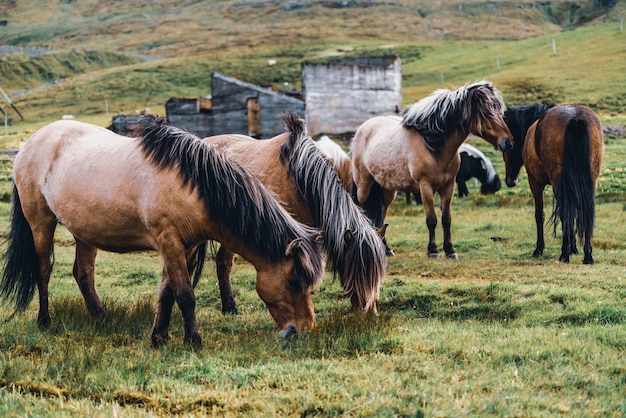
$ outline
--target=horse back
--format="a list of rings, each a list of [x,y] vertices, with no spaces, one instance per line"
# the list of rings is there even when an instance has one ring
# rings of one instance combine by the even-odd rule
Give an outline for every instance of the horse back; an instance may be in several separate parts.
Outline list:
[[[203,138],[202,141],[222,153],[231,160],[236,162],[257,178],[266,188],[270,190],[281,204],[299,222],[309,225],[314,225],[314,216],[300,203],[295,189],[295,185],[288,174],[286,167],[280,163],[280,146],[289,139],[289,133],[284,133],[270,139],[259,140],[242,135],[226,134]]]
[[[425,176],[431,176],[440,172],[436,170],[437,160],[427,149],[421,136],[417,131],[404,129],[400,118],[393,116],[378,116],[370,119],[363,123],[356,132],[351,145],[351,151],[353,175],[356,180],[367,175],[371,177],[385,189],[406,192],[419,192],[419,181]],[[458,164],[451,178],[453,182],[458,169]]]
[[[163,214],[168,214],[167,221],[171,224],[185,224],[190,216],[206,216],[206,210],[198,201],[198,197],[187,188],[183,188],[177,174],[170,170],[159,170],[146,160],[134,139],[121,136],[99,127],[74,121],[59,121],[46,126],[38,131],[27,141],[19,152],[14,164],[14,177],[25,215],[31,225],[37,225],[40,215],[53,216],[77,238],[98,248],[118,252],[158,249],[153,226],[163,227],[165,222]]]
[[[589,155],[593,178],[598,178],[601,161],[604,151],[602,125],[597,115],[590,109],[581,105],[560,105],[549,109],[529,128],[524,146],[523,157],[527,172],[537,180],[554,185],[559,176],[565,160],[565,145],[566,131],[573,121],[579,121],[586,129],[586,135],[571,135],[571,143],[567,146],[574,147],[581,146],[580,141],[589,141]]]

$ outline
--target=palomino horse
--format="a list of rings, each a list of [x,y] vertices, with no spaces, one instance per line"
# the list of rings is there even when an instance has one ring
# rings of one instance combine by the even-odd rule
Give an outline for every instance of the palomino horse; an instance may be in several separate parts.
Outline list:
[[[560,261],[569,263],[569,255],[578,253],[576,245],[576,236],[584,245],[584,264],[593,264],[592,247],[592,239],[594,227],[596,182],[599,175],[604,149],[602,125],[597,115],[587,107],[580,105],[561,105],[552,107],[545,104],[533,104],[506,109],[505,119],[514,135],[515,141],[515,150],[503,154],[506,168],[506,184],[510,187],[516,186],[521,166],[525,166],[531,191],[534,199],[537,240],[533,256],[537,257],[543,253],[545,247],[543,226],[544,220],[544,209],[543,192],[546,185],[552,185],[554,200],[553,210],[550,220],[553,224],[555,235],[558,222],[562,223],[562,245]]]
[[[378,227],[383,224],[388,208],[398,191],[408,193],[420,193],[424,206],[429,233],[428,256],[434,258],[439,257],[435,237],[437,221],[434,204],[434,193],[439,193],[441,202],[441,220],[443,228],[444,250],[448,258],[458,258],[451,240],[451,202],[460,161],[458,149],[470,132],[481,137],[501,151],[512,149],[511,135],[503,119],[505,107],[500,93],[486,80],[452,90],[440,89],[404,110],[402,117],[380,116],[369,119],[360,126],[352,141],[351,150],[354,185],[351,193]]]
[[[376,313],[376,299],[385,274],[386,266],[385,248],[380,235],[384,235],[384,227],[377,233],[367,218],[338,181],[335,171],[307,135],[305,122],[295,114],[282,115],[287,132],[266,140],[258,140],[241,135],[221,135],[205,138],[205,142],[239,163],[257,176],[265,186],[277,195],[278,199],[295,218],[304,223],[323,230],[324,243],[333,273],[339,276],[341,285],[349,296],[354,310]],[[222,293],[223,311],[236,313],[237,309],[232,293],[230,275],[234,253],[222,245],[217,256],[219,282]]]
[[[139,122],[146,126],[139,130],[139,138],[129,138],[115,134],[103,128],[74,121],[57,121],[40,129],[27,141],[15,159],[11,229],[5,267],[0,284],[0,295],[16,302],[16,312],[25,310],[33,298],[35,285],[39,292],[38,324],[45,328],[51,321],[48,305],[48,285],[52,267],[53,237],[57,222],[65,226],[76,239],[76,251],[73,272],[90,314],[100,317],[107,316],[94,287],[94,268],[97,249],[118,252],[159,250],[163,263],[163,272],[151,337],[152,344],[157,347],[167,341],[172,305],[177,302],[184,320],[185,341],[201,347],[201,339],[196,326],[194,292],[190,278],[189,266],[195,262],[197,246],[209,240],[216,240],[236,251],[252,263],[257,271],[257,292],[266,305],[284,337],[314,328],[315,320],[309,289],[321,281],[325,265],[319,232],[295,221],[260,183],[245,170],[193,136],[179,129],[155,123],[155,117],[147,116]]]

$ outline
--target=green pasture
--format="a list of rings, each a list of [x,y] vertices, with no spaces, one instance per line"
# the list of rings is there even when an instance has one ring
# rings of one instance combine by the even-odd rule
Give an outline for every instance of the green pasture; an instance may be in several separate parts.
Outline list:
[[[594,265],[582,265],[582,255],[574,256],[570,264],[559,264],[560,236],[547,238],[545,255],[537,259],[531,258],[535,237],[533,207],[524,177],[518,187],[484,197],[470,186],[470,197],[453,201],[453,239],[460,257],[459,261],[426,258],[426,228],[422,207],[406,205],[400,196],[390,209],[388,239],[397,255],[389,259],[387,273],[378,304],[380,319],[354,315],[340,287],[329,275],[313,295],[318,321],[317,328],[304,337],[282,341],[266,308],[255,293],[255,269],[238,258],[234,273],[235,293],[242,315],[222,316],[213,262],[208,262],[197,292],[198,323],[205,346],[197,352],[182,343],[183,331],[179,311],[175,308],[169,345],[157,350],[150,348],[149,336],[160,275],[160,259],[155,253],[124,254],[100,253],[97,260],[97,287],[110,315],[108,323],[96,323],[87,314],[72,275],[73,243],[70,235],[60,227],[56,237],[55,263],[50,289],[53,325],[43,332],[36,325],[37,302],[0,328],[0,415],[11,417],[36,416],[283,416],[625,416],[626,373],[626,185],[625,181],[626,139],[609,137],[598,189]],[[501,176],[504,170],[498,155],[482,140],[473,140],[494,162]],[[8,226],[9,203],[0,202],[0,227]],[[5,322],[12,312],[11,305],[0,305],[0,318]],[[10,177],[10,159],[1,170],[5,185]]]
[[[452,235],[460,260],[426,258],[427,233],[423,209],[398,197],[389,210],[387,240],[397,255],[388,260],[387,275],[378,300],[379,319],[354,314],[338,283],[329,273],[313,294],[318,326],[306,336],[283,340],[255,290],[255,270],[239,257],[233,272],[234,291],[242,315],[222,316],[214,262],[209,259],[196,291],[198,324],[204,347],[196,351],[183,344],[183,326],[177,306],[174,310],[169,344],[152,350],[149,340],[162,265],[157,253],[114,254],[100,251],[96,265],[97,287],[110,316],[106,323],[90,319],[72,275],[73,239],[61,226],[55,238],[55,262],[50,288],[52,326],[43,332],[36,327],[37,299],[24,313],[11,318],[12,305],[0,303],[0,417],[333,416],[429,417],[508,416],[623,417],[626,407],[626,138],[608,135],[597,195],[594,247],[595,265],[582,265],[582,255],[574,255],[570,264],[559,263],[560,236],[547,234],[545,255],[532,259],[535,240],[534,209],[523,169],[519,186],[486,197],[470,186],[470,197],[453,201]],[[173,9],[174,0],[151,1],[148,9],[129,1],[118,14],[121,2],[80,1],[42,2],[29,0],[6,3],[19,11],[0,32],[2,43],[54,45],[58,51],[35,59],[18,54],[0,59],[0,86],[10,94],[27,89],[12,99],[26,118],[23,122],[4,100],[0,102],[9,119],[0,126],[0,150],[15,150],[38,128],[64,116],[106,127],[117,112],[128,114],[147,108],[162,116],[168,98],[210,96],[210,74],[213,70],[250,83],[271,84],[278,91],[285,82],[299,90],[301,62],[337,56],[398,54],[403,60],[403,101],[409,105],[440,87],[448,88],[485,78],[493,81],[509,105],[546,101],[589,104],[607,125],[626,125],[626,34],[619,30],[626,3],[622,0],[605,16],[592,14],[593,25],[582,27],[592,1],[585,1],[578,13],[568,1],[539,2],[519,0],[525,7],[522,20],[509,2],[481,2],[468,6],[469,12],[459,12],[460,1],[399,0],[409,8],[391,6],[383,17],[377,8],[350,10],[313,7],[297,14],[279,13],[275,1],[187,2],[187,6]],[[12,156],[0,154],[0,231],[4,238],[9,224]],[[501,177],[505,174],[501,156],[481,139],[470,140],[492,159]],[[162,54],[164,59],[140,62],[132,53]],[[516,16],[510,21],[488,14],[497,3],[502,15]],[[548,212],[551,192],[545,191]],[[436,237],[442,245],[441,226]]]

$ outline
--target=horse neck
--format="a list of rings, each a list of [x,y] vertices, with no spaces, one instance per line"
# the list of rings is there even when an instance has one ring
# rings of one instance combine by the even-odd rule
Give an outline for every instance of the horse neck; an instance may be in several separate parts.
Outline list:
[[[236,237],[228,231],[217,228],[220,231],[215,231],[211,234],[211,238],[219,242],[224,246],[233,252],[237,253],[254,266],[257,271],[262,270],[268,263],[267,258],[263,256],[262,249],[254,249],[247,241]]]
[[[469,129],[461,129],[456,131],[448,136],[443,147],[441,149],[438,154],[440,159],[448,161],[452,159],[457,157],[459,148],[463,143],[469,134]]]

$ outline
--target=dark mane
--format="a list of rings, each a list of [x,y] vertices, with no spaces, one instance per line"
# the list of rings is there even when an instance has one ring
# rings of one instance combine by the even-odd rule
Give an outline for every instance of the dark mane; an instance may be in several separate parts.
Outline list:
[[[228,159],[195,136],[175,127],[167,126],[164,119],[149,114],[139,119],[132,134],[137,137],[141,148],[146,157],[161,169],[177,169],[184,186],[189,186],[192,190],[197,189],[210,215],[219,221],[225,231],[239,237],[262,254],[271,262],[284,260],[287,244],[297,238],[301,238],[302,258],[296,257],[296,275],[303,290],[307,290],[319,280],[317,272],[323,269],[323,255],[317,241],[319,233],[311,228],[297,222],[290,216],[260,182],[238,164]]]
[[[542,104],[532,104],[510,107],[505,111],[504,118],[513,136],[515,150],[521,153],[524,143],[526,134],[530,126],[542,115],[549,109],[555,105],[552,104],[540,103]]]
[[[334,276],[339,273],[341,284],[348,294],[357,296],[361,306],[368,310],[374,304],[386,270],[386,257],[385,246],[368,219],[344,189],[331,165],[307,135],[304,121],[294,114],[282,115],[287,130],[291,132],[290,139],[280,147],[280,161],[286,166],[289,174],[296,185],[298,195],[303,205],[309,208],[315,219],[315,225],[323,231],[326,247]],[[354,240],[350,245],[346,245],[345,234],[349,230]]]
[[[484,121],[495,119],[504,112],[505,105],[499,91],[488,81],[484,80],[479,82],[463,86],[454,90],[438,89],[425,98],[406,108],[402,115],[402,123],[404,128],[416,131],[422,136],[427,147],[432,152],[437,152],[441,150],[447,137],[459,131],[469,131],[470,124],[474,121],[480,124]]]

